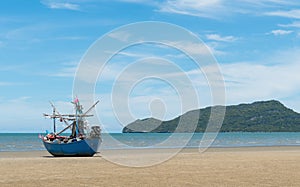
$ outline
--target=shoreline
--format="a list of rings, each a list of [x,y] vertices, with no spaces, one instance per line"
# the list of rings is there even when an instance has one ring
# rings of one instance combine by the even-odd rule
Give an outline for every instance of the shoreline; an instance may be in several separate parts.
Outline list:
[[[285,148],[300,147],[300,143],[299,145],[256,145],[238,146],[222,146],[224,147],[218,146],[214,146],[206,148],[204,149],[237,149],[242,148],[240,149],[255,148],[271,148],[276,147]],[[105,151],[124,150],[143,150],[162,149],[179,149],[183,150],[190,149],[200,149],[199,147],[186,147],[182,148],[178,147],[157,147],[153,148],[149,147],[138,147],[134,148],[125,148],[123,149],[119,148],[101,149]],[[37,152],[47,152],[46,148],[42,150],[27,150],[5,151],[1,151],[0,149],[0,156],[1,154],[2,153],[18,153]],[[204,148],[200,148],[202,149]]]
[[[0,164],[3,169],[0,176],[0,186],[22,186],[26,187],[37,186],[43,186],[51,181],[51,185],[66,186],[71,186],[75,184],[79,186],[189,186],[277,186],[300,186],[300,146],[287,146],[279,147],[254,147],[232,148],[210,148],[201,154],[197,149],[190,148],[182,150],[171,158],[158,164],[145,167],[130,167],[106,160],[105,153],[111,154],[117,161],[134,161],[138,160],[159,158],[172,149],[155,149],[143,151],[131,150],[112,150],[98,154],[93,157],[53,157],[46,151],[22,152],[0,152]]]
[[[184,148],[180,150],[177,154],[184,153],[188,153],[190,152],[195,153],[204,154],[207,152],[241,152],[262,151],[278,151],[282,152],[287,151],[300,151],[300,146],[294,145],[290,145],[288,146],[252,146],[230,147],[211,147],[204,150],[206,151],[199,151],[199,148]],[[52,155],[46,150],[37,150],[35,151],[0,151],[0,159],[5,158],[28,158],[48,156],[52,157]],[[178,148],[147,148],[143,149],[108,149],[102,150],[98,153],[95,154],[97,155],[101,155],[101,151],[106,152],[117,152],[115,153],[122,152],[137,152],[141,151],[150,152],[154,151],[163,152],[165,151],[177,149]],[[63,158],[68,158],[66,157],[60,157]]]

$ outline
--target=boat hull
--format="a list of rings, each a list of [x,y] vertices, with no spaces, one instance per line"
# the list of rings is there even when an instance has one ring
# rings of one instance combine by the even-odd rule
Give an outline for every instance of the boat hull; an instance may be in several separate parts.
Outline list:
[[[99,138],[93,138],[91,139],[86,139],[78,141],[67,143],[56,143],[45,141],[43,141],[44,145],[48,152],[54,156],[92,156],[97,152],[98,146],[100,141]]]

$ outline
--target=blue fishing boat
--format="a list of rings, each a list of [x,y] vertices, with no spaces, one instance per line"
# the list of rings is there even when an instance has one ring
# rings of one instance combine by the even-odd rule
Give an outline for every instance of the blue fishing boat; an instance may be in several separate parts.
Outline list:
[[[87,114],[97,105],[98,101],[93,105],[85,112],[83,112],[83,108],[80,104],[77,98],[72,103],[75,107],[75,114],[60,114],[56,108],[53,103],[50,103],[53,109],[53,114],[44,114],[45,117],[53,119],[53,128],[54,132],[48,134],[44,137],[41,137],[44,145],[48,152],[54,156],[92,156],[96,153],[101,142],[101,130],[100,126],[94,126],[90,127],[85,119],[86,117],[90,117],[94,115]],[[57,133],[56,130],[56,119],[58,119],[66,124],[66,127]],[[71,134],[67,136],[60,135],[69,129],[71,130]],[[73,122],[70,124],[67,122],[69,121]]]

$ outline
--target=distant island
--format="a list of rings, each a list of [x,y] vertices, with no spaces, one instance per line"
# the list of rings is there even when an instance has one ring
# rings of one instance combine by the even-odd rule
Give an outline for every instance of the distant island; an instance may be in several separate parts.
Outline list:
[[[248,104],[243,104],[227,106],[224,120],[220,132],[300,132],[300,114],[286,107],[278,101],[274,100],[268,101],[261,101]],[[148,118],[141,120],[137,120],[124,127],[122,131],[124,133],[137,133],[141,132],[162,133],[170,133],[174,132],[181,117],[191,118],[192,117],[199,117],[199,120],[195,132],[203,132],[205,131],[212,107],[207,107],[206,108],[190,111],[171,120],[163,121],[153,118]],[[194,128],[192,130],[188,124],[186,128],[182,128],[176,131],[184,133],[194,132]],[[193,115],[195,112],[197,116]],[[217,107],[219,106],[212,106]]]

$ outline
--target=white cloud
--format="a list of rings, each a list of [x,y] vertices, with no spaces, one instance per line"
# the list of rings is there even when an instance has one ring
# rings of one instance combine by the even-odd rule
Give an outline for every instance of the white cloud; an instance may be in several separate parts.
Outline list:
[[[82,40],[86,39],[86,37],[76,36],[64,36],[60,37],[54,38],[54,40]]]
[[[124,42],[128,41],[128,39],[132,36],[131,33],[122,31],[117,31],[119,32],[112,32],[108,34],[108,36],[114,39],[116,39]]]
[[[15,82],[1,82],[0,80],[0,86],[16,86],[29,85],[30,83]]]
[[[297,75],[297,71],[300,67],[300,64],[284,65],[270,66],[258,65],[254,65],[250,63],[237,63],[233,64],[223,65],[221,67],[223,73],[225,77],[227,94],[227,98],[229,102],[241,102],[245,101],[254,100],[276,98],[284,98],[287,96],[293,95],[294,92],[298,90],[299,91],[298,85],[300,81],[300,77]]]
[[[299,5],[299,2],[286,0],[254,0],[256,1],[250,0],[236,0],[236,4],[237,3],[239,4],[244,3],[250,6],[258,8],[258,7],[273,8],[280,8],[280,7],[288,5],[293,6]]]
[[[300,77],[298,71],[300,68],[300,59],[298,55],[300,51],[298,50],[291,50],[293,51],[285,52],[278,54],[274,55],[272,58],[263,60],[274,64],[272,65],[260,65],[264,63],[258,62],[256,63],[246,62],[227,64],[220,64],[226,83],[226,95],[228,104],[235,104],[243,102],[250,102],[258,100],[278,99],[283,102],[287,101],[286,98],[292,98],[296,101],[300,99],[300,86],[299,88]],[[295,107],[295,105],[293,109],[300,111],[300,106]]]
[[[100,79],[107,80],[113,78],[119,74],[115,74],[120,71],[131,63],[145,58],[154,57],[158,57],[166,59],[171,61],[176,60],[179,64],[184,62],[178,60],[179,58],[184,60],[188,58],[187,54],[188,55],[192,55],[198,59],[203,58],[201,60],[205,59],[202,63],[208,63],[215,60],[212,56],[217,54],[221,54],[223,52],[218,51],[213,48],[200,43],[185,41],[172,42],[168,41],[161,41],[166,45],[156,45],[151,47],[147,46],[132,50],[128,49],[120,52],[115,56],[111,59],[110,59],[108,64],[106,64],[104,70],[102,70]],[[89,83],[94,83],[101,68],[103,64],[100,62],[107,60],[97,59],[91,57],[90,59],[84,59],[80,65],[80,70],[76,76],[76,80],[80,80]],[[105,51],[109,56],[114,55],[113,51]],[[172,49],[164,51],[163,48]],[[114,63],[111,65],[107,65],[111,63]]]
[[[193,96],[193,90],[191,90],[190,83],[188,79],[184,73],[180,73],[180,68],[171,62],[155,57],[157,58],[152,58],[144,59],[133,64],[125,66],[121,64],[114,64],[106,66],[99,79],[98,85],[108,84],[115,88],[110,92],[116,101],[118,107],[116,111],[123,113],[127,112],[125,101],[128,100],[132,101],[132,112],[141,116],[144,114],[141,112],[149,109],[147,103],[154,98],[163,97],[166,102],[168,107],[179,104],[170,98],[175,93],[169,94],[169,91],[175,88],[184,93],[183,95],[188,95]],[[131,115],[122,114],[125,119],[121,119],[125,124],[132,121]],[[139,94],[128,97],[127,92],[137,93]],[[103,102],[112,102],[109,98]],[[171,113],[165,117],[169,118]],[[194,102],[188,106],[193,106]],[[144,96],[148,96],[146,100]],[[140,100],[140,98],[144,98],[144,100]],[[120,107],[125,107],[124,110]],[[169,83],[165,82],[164,80],[168,81]],[[178,109],[176,114],[178,116]],[[169,85],[172,84],[173,88]]]
[[[213,105],[210,87],[206,77],[203,73],[213,74],[217,72],[217,68],[203,67],[202,72],[198,69],[192,69],[188,71],[180,71],[172,66],[166,66],[169,64],[159,64],[150,59],[141,64],[139,63],[133,66],[124,67],[124,64],[113,64],[104,68],[103,77],[99,77],[98,88],[96,94],[103,94],[99,97],[101,100],[100,109],[98,109],[102,123],[109,129],[119,130],[122,127],[114,117],[114,112],[116,112],[123,126],[137,118],[151,117],[152,113],[149,107],[154,99],[159,99],[164,102],[167,113],[162,118],[170,119],[188,110],[193,109],[193,105],[187,105],[191,107],[182,109],[177,103],[187,102],[179,100],[172,87],[164,86],[157,86],[157,83],[163,80],[173,81],[173,86],[189,98],[194,98],[190,95],[191,87],[187,87],[190,83],[195,89],[199,96],[200,107]],[[243,62],[220,64],[221,71],[223,74],[225,81],[227,104],[235,104],[260,100],[264,100],[277,99],[286,104],[294,110],[300,111],[300,102],[296,101],[300,99],[300,95],[296,96],[300,92],[298,70],[300,69],[300,59],[298,55],[300,50],[292,50],[294,51],[283,52],[272,54],[267,59],[263,59],[258,62]],[[158,78],[151,81],[144,81],[139,82],[138,86],[132,87],[136,81],[150,74]],[[105,84],[110,84],[114,85],[116,90],[112,91],[106,88],[101,92],[101,87]],[[210,82],[217,85],[222,81],[219,76],[215,78],[210,77]],[[113,95],[115,101],[115,105],[118,109],[112,108],[111,99]],[[127,95],[126,89],[132,89],[131,96]],[[295,101],[294,103],[286,99],[293,97]],[[117,79],[118,83],[111,81]],[[117,76],[122,72],[122,77]],[[187,76],[187,81],[182,77]],[[128,100],[128,104],[123,102]],[[298,107],[295,103],[299,103]]]
[[[41,2],[49,8],[52,9],[59,9],[74,10],[80,10],[80,6],[77,4],[65,2],[61,2],[47,1],[43,1]]]
[[[9,71],[13,71],[11,72],[19,70],[26,68],[27,67],[23,64],[21,65],[1,65],[0,67],[0,71],[7,71],[5,72]]]
[[[9,86],[14,84],[10,82],[0,82],[0,86]]]
[[[46,100],[41,103],[37,101],[37,100],[27,96],[22,96],[20,97],[11,99],[3,98],[0,99],[0,105],[1,115],[6,117],[0,118],[0,131],[3,132],[45,132],[45,130],[52,131],[52,121],[43,117],[42,113],[51,113],[52,109],[50,105]],[[72,113],[73,108],[69,102],[56,101],[58,102],[53,102],[60,113]],[[64,127],[64,123],[57,123],[57,128],[61,129]]]
[[[68,68],[64,68],[59,71],[59,72],[52,74],[52,76],[61,77],[74,77],[75,75],[75,74],[77,67],[66,67]]]
[[[151,56],[150,54],[143,54],[136,52],[137,53],[131,52],[129,52],[121,51],[117,54],[125,57],[132,57],[139,58],[143,58]]]
[[[272,30],[271,33],[272,34],[276,36],[279,35],[287,35],[293,33],[293,31],[287,30]]]
[[[217,34],[207,34],[206,37],[207,39],[216,41],[227,42],[233,42],[233,41],[237,40],[237,38],[233,36],[221,36]]]
[[[163,12],[179,14],[195,16],[200,17],[215,18],[215,13],[217,12],[221,12],[223,8],[222,1],[222,0],[199,1],[197,1],[199,0],[167,0],[167,1],[161,4],[158,11]]]
[[[42,41],[41,38],[46,38],[48,39],[50,37],[45,37],[45,33],[50,30],[51,30],[58,26],[55,26],[50,23],[39,23],[41,24],[27,25],[10,30],[7,31],[4,37],[8,40],[11,41],[15,41],[19,40],[20,41],[32,42]],[[22,46],[17,46],[20,47]]]
[[[78,63],[79,62],[66,62],[68,63],[63,63],[57,67],[59,67],[59,69],[53,69],[53,72],[47,72],[42,74],[42,75],[58,77],[68,77],[73,78],[75,75],[77,69]]]
[[[245,14],[264,15],[264,14],[272,16],[282,16],[286,17],[299,18],[299,14],[298,10],[286,11],[278,11],[284,6],[298,6],[300,3],[298,2],[283,0],[255,0],[257,1],[249,0],[234,0],[230,1],[220,0],[205,1],[195,0],[168,0],[162,3],[158,7],[160,12],[165,12],[170,13],[187,15],[199,17],[219,19],[222,19],[228,15],[233,14]]]
[[[119,2],[130,3],[134,3],[141,4],[146,5],[144,4],[148,5],[152,5],[153,6],[158,4],[159,3],[155,0],[115,0]]]
[[[295,10],[283,11],[278,11],[266,12],[265,15],[272,16],[276,16],[290,18],[300,19],[300,9],[293,9]]]
[[[203,43],[199,43],[187,41],[183,41],[173,42],[166,41],[165,43],[175,48],[182,49],[188,54],[195,55],[207,56],[208,55],[217,54],[218,52],[213,48]]]
[[[300,60],[299,56],[300,50],[294,50],[292,51],[282,52],[273,54],[269,54],[268,59],[263,59],[258,62],[244,62],[225,64],[220,64],[221,70],[222,71],[226,82],[227,98],[228,104],[235,104],[243,102],[250,102],[258,100],[278,99],[285,102],[284,98],[290,97],[300,92],[299,81],[300,83],[300,77],[298,71],[300,68]],[[147,73],[155,72],[157,74],[162,75],[167,79],[173,78],[180,85],[180,89],[184,90],[185,84],[180,82],[180,76],[183,76],[182,72],[171,71],[162,65],[154,64],[158,62],[146,61],[150,63],[148,64],[136,67],[130,71],[124,72],[122,81],[129,81],[136,80],[138,76],[143,76]],[[123,68],[126,68],[126,64],[122,63],[116,63],[106,67],[102,73],[103,77],[98,78],[106,82],[112,80],[117,79]],[[205,78],[201,77],[199,71],[195,72],[194,69],[187,72],[186,73],[191,79],[193,83],[197,87],[202,98],[209,98],[209,90],[204,92],[203,91],[207,86]],[[186,49],[197,54],[199,51],[195,50],[195,46],[180,42],[180,44],[185,46]],[[201,103],[210,104],[205,101]],[[299,107],[294,109],[300,111]],[[124,95],[125,96],[119,98],[125,98],[128,96]],[[174,77],[178,75],[178,79]]]
[[[294,21],[296,22],[293,22],[289,24],[278,24],[278,26],[283,27],[288,27],[286,28],[290,27],[293,27],[300,28],[300,22],[298,21]]]

